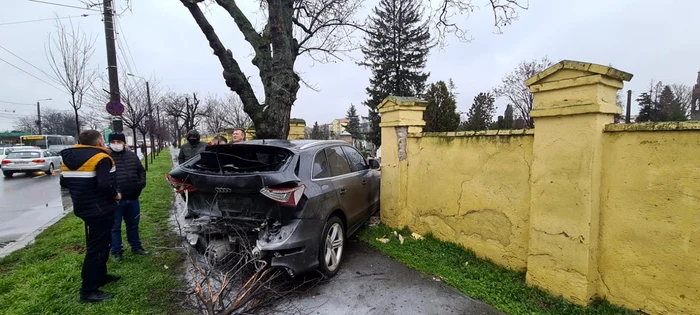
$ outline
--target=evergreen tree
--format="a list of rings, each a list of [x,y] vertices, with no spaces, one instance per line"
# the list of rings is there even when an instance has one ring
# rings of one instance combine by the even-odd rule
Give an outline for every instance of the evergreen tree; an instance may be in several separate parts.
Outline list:
[[[430,84],[426,93],[427,106],[423,115],[426,123],[423,131],[430,132],[442,132],[455,131],[459,127],[460,119],[459,113],[456,110],[456,103],[455,94],[453,93],[454,85],[450,79],[450,89],[444,81],[439,81],[433,84]]]
[[[660,115],[658,108],[657,110],[656,102],[652,100],[651,95],[645,92],[640,94],[640,96],[636,100],[640,109],[639,113],[636,119],[636,122],[642,122],[659,121]]]
[[[513,111],[514,113],[513,107],[510,103],[506,108],[504,113],[504,117],[503,126],[499,128],[503,130],[508,129],[513,129],[514,117]]]
[[[429,51],[432,46],[427,20],[422,19],[421,0],[380,0],[378,6],[374,8],[369,21],[368,31],[362,50],[366,60],[359,64],[372,70],[370,85],[366,90],[369,98],[362,103],[369,108],[370,132],[366,138],[377,146],[381,145],[380,129],[380,116],[376,107],[388,96],[419,96],[423,92],[429,73],[423,72]]]
[[[316,121],[313,126],[310,137],[311,137],[311,139],[319,140],[323,139],[322,133],[319,126],[317,121]]]
[[[362,137],[359,117],[356,110],[355,106],[351,104],[350,108],[348,110],[345,118],[349,120],[345,128],[346,131],[351,134],[354,139],[361,139]]]
[[[468,117],[465,129],[468,130],[486,130],[488,127],[495,113],[494,97],[489,93],[479,93],[474,99],[474,101],[467,115]]]
[[[662,121],[683,121],[687,120],[686,112],[682,104],[680,99],[675,95],[670,86],[666,85],[663,89],[659,97],[658,105],[661,116]]]

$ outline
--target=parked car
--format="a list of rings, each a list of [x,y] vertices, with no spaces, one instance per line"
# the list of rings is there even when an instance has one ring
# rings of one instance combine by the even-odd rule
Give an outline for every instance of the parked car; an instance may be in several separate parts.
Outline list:
[[[4,176],[10,178],[16,173],[24,172],[29,175],[37,171],[43,171],[48,175],[52,174],[55,168],[61,166],[62,159],[59,155],[54,153],[49,150],[35,149],[21,149],[10,152],[2,161],[2,171]]]
[[[19,150],[23,150],[40,149],[39,147],[35,146],[14,146],[12,147],[1,147],[0,150],[0,161],[3,159],[11,152]],[[2,164],[0,164],[0,169],[2,166]]]
[[[376,161],[369,162],[354,148],[344,141],[274,140],[254,140],[241,143],[213,146],[177,167],[167,175],[169,182],[180,193],[186,194],[188,209],[199,216],[186,227],[188,243],[215,260],[234,250],[242,234],[254,241],[253,253],[259,258],[268,261],[271,266],[285,268],[292,274],[301,274],[317,269],[327,277],[335,276],[342,262],[345,240],[358,229],[379,207],[380,175]]]

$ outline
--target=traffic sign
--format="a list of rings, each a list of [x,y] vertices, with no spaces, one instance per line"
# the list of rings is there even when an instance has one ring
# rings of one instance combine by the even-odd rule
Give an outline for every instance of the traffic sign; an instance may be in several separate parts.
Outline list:
[[[119,116],[123,114],[124,110],[124,105],[116,101],[109,101],[106,106],[106,110],[110,115],[115,116]]]

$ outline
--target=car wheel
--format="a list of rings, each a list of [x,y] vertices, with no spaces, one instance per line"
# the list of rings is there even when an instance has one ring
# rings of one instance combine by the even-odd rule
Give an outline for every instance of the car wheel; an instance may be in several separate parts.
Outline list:
[[[12,178],[14,174],[15,173],[11,172],[6,171],[2,173],[4,174],[3,175],[8,178]]]
[[[322,237],[320,241],[319,256],[319,270],[324,276],[329,278],[335,276],[339,269],[342,262],[345,237],[344,229],[342,221],[338,217],[334,216],[327,221],[324,227]]]
[[[54,166],[52,162],[49,166],[49,168],[45,173],[48,175],[52,175],[52,174],[54,170]]]

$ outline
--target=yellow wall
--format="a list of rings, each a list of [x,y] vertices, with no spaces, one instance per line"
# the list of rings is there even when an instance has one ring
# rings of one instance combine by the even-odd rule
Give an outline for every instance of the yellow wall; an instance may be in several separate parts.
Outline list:
[[[602,185],[601,246],[599,294],[612,302],[654,314],[698,314],[700,310],[700,123],[682,123],[685,129],[697,128],[693,131],[672,131],[674,124],[632,125],[633,129],[657,129],[653,132],[635,131],[605,132],[603,142],[605,159]],[[609,130],[624,130],[624,126],[610,126]]]
[[[461,244],[480,255],[512,269],[525,270],[527,283],[584,306],[597,297],[652,314],[700,314],[700,122],[617,125],[611,123],[619,110],[614,101],[616,93],[633,75],[609,67],[573,61],[562,61],[525,82],[534,94],[534,107],[531,114],[535,121],[535,131],[491,131],[472,133],[422,133],[425,101],[411,98],[389,97],[380,104],[382,148],[381,218],[387,225],[398,228],[406,226],[420,233],[430,232],[441,239]]]
[[[436,134],[408,139],[407,202],[408,227],[420,233],[431,232],[440,239],[456,242],[495,262],[514,269],[526,268],[530,202],[529,171],[532,158],[533,135],[519,130],[517,135],[511,135],[509,130],[502,136],[488,135],[475,136],[465,133]]]

